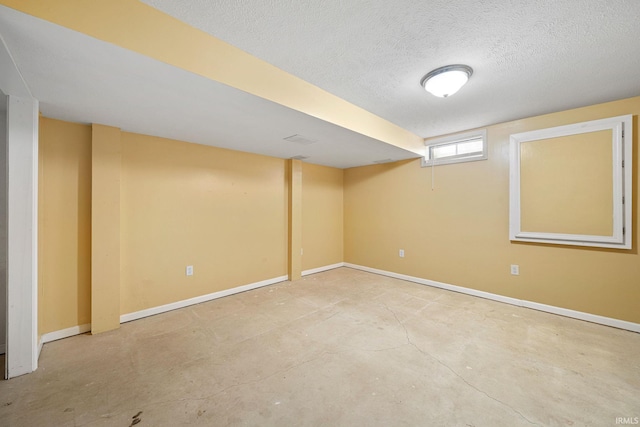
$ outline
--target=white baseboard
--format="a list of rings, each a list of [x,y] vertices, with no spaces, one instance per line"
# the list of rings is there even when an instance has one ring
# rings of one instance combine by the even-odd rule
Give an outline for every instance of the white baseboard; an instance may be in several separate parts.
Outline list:
[[[341,267],[347,267],[425,285],[523,307],[604,325],[640,333],[640,324],[587,313],[504,296],[445,283],[358,265],[349,263],[338,263],[330,265],[303,271],[302,276],[309,275]],[[249,284],[197,297],[139,311],[120,316],[120,322],[123,323],[197,304],[262,287],[288,280],[288,276],[281,276],[275,278]],[[44,343],[88,332],[92,328],[89,323],[42,335],[39,347],[39,354]],[[2,344],[0,350],[5,350]]]
[[[640,324],[621,320],[598,315],[577,311],[559,307],[542,304],[525,300],[521,300],[522,306],[523,307],[546,312],[572,318],[613,327],[620,329],[628,330],[633,332],[640,333]]]
[[[288,276],[281,276],[275,278],[249,284],[197,297],[131,313],[120,316],[120,323],[125,323],[131,321],[177,309],[219,298],[273,284],[288,280]],[[53,341],[88,332],[91,330],[91,324],[85,324],[45,334],[41,337],[39,348],[39,354],[43,344]]]
[[[0,354],[5,354],[6,352],[6,344],[0,344]]]
[[[355,269],[408,281],[434,287],[492,300],[517,306],[536,310],[608,326],[640,333],[640,324],[607,317],[568,309],[504,296],[454,285],[406,275],[344,262],[344,266]]]
[[[305,276],[322,272],[346,266],[344,262],[334,264],[325,266],[307,270],[302,271],[300,275]]]
[[[192,298],[164,305],[142,310],[136,312],[125,314],[120,316],[120,323],[123,323],[166,312],[209,301],[231,295],[270,285],[288,280],[288,276],[281,276],[274,278],[265,280],[213,293]]]
[[[84,333],[89,332],[91,328],[91,324],[84,324],[52,332],[42,335],[41,340],[41,344],[44,344],[53,341],[65,338]]]

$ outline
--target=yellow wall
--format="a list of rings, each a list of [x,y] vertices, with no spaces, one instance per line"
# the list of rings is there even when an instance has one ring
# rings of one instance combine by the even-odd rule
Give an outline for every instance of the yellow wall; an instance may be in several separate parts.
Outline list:
[[[344,261],[513,297],[640,323],[636,301],[640,300],[637,207],[639,197],[637,130],[634,137],[633,251],[508,242],[509,134],[624,114],[634,114],[634,127],[638,127],[640,97],[488,127],[489,160],[435,167],[435,191],[431,191],[431,168],[421,168],[417,160],[343,170],[302,164],[302,212],[303,270]],[[120,313],[124,314],[283,275],[287,273],[288,187],[285,160],[122,132]],[[42,118],[40,132],[39,257],[39,306],[41,334],[91,322],[91,127]],[[509,264],[520,264],[520,276],[509,275]],[[185,265],[194,265],[194,277],[185,276]],[[405,258],[398,258],[398,249],[406,250]]]
[[[529,232],[537,232],[612,236],[614,232],[612,209],[613,201],[613,169],[612,130],[607,130],[532,141],[520,144],[520,190],[521,230]]]
[[[91,302],[91,126],[40,118],[39,169],[39,330],[41,334],[89,323]]]
[[[120,231],[121,203],[120,191],[121,187],[121,165],[122,149],[121,132],[119,128],[92,124],[92,186],[91,225],[91,332],[94,334],[119,328],[120,322],[120,263],[121,235]]]
[[[431,190],[431,168],[421,168],[418,160],[348,169],[345,173],[345,261],[352,263],[536,302],[634,322],[640,322],[640,257],[638,253],[638,200],[640,196],[640,183],[638,179],[638,115],[640,111],[640,97],[526,119],[488,127],[489,160],[437,166],[435,170],[435,190]],[[634,114],[633,230],[634,238],[632,251],[521,243],[515,244],[509,242],[509,134],[620,115]],[[510,276],[510,264],[520,264],[520,276]],[[398,249],[405,249],[405,259],[398,256]]]
[[[287,275],[287,188],[285,160],[130,133],[122,132],[121,213],[120,315],[259,281]],[[39,251],[39,321],[41,334],[89,323],[91,319],[91,236],[92,134],[89,126],[42,118],[40,130]],[[194,265],[194,275],[188,278],[184,272],[187,265]]]
[[[287,175],[289,184],[288,189],[288,254],[289,258],[288,273],[289,280],[293,281],[301,278],[302,268],[302,161],[297,159],[289,159],[287,162]]]
[[[303,163],[302,168],[302,247],[304,251],[302,259],[302,271],[343,262],[343,170],[329,167]]]
[[[129,133],[122,133],[122,251],[121,314],[127,313],[267,279],[287,275],[287,185],[285,177],[285,160]],[[184,272],[187,265],[194,265],[194,275],[188,278]]]

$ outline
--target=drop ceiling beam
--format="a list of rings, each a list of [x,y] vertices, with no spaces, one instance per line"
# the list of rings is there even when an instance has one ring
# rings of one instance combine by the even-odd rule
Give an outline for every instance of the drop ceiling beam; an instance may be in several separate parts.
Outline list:
[[[423,149],[422,138],[398,126],[284,71],[204,32],[194,28],[137,0],[120,0],[102,1],[70,0],[58,1],[53,4],[39,0],[0,0],[0,4],[152,58],[241,90],[325,121],[395,146],[420,154]]]

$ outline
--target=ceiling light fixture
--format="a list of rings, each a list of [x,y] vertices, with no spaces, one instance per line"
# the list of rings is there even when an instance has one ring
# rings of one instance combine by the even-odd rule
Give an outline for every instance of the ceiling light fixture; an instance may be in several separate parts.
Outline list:
[[[447,97],[457,92],[468,80],[473,73],[473,69],[466,65],[456,64],[441,67],[433,70],[423,77],[420,83],[426,91],[438,97]]]

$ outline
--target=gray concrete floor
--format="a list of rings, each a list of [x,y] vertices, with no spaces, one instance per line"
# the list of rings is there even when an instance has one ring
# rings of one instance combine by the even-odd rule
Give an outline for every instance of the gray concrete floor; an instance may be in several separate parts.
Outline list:
[[[95,336],[85,334],[44,345],[37,372],[0,383],[0,426],[130,426],[138,419],[138,426],[206,425],[281,426],[615,426],[617,417],[640,417],[640,334],[565,318],[345,268],[309,276],[294,283],[286,282],[122,325],[119,330]]]

